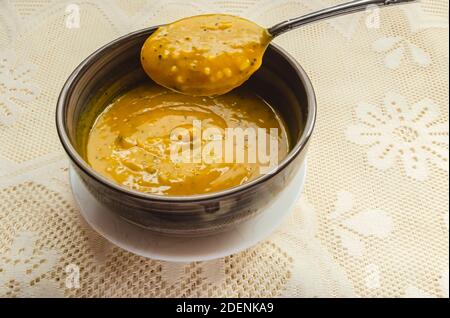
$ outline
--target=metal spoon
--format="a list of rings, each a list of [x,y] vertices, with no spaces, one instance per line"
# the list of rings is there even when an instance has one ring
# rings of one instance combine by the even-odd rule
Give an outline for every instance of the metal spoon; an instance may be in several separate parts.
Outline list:
[[[416,1],[417,0],[356,0],[320,10],[303,16],[287,20],[279,23],[269,28],[268,31],[273,37],[277,36],[291,30],[307,24],[329,18],[347,14],[365,10],[375,5],[378,6],[386,6]]]
[[[216,95],[223,94],[244,83],[261,65],[264,53],[270,42],[276,36],[309,23],[333,17],[368,9],[372,6],[386,6],[415,1],[413,0],[357,0],[328,8],[296,18],[290,19],[266,29],[253,22],[238,17],[227,15],[200,15],[179,20],[169,25],[162,26],[146,40],[141,52],[141,63],[147,74],[158,84],[179,92],[191,95]],[[207,32],[209,23],[217,27],[211,32]]]

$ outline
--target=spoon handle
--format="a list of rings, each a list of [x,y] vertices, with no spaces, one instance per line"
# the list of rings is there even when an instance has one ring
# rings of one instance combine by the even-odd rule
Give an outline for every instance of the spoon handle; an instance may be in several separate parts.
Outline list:
[[[416,0],[355,0],[357,1],[352,1],[338,5],[314,12],[300,17],[287,20],[277,24],[269,28],[268,31],[273,37],[275,37],[283,33],[306,24],[324,19],[355,12],[366,10],[367,7],[372,5],[385,6],[415,1]]]

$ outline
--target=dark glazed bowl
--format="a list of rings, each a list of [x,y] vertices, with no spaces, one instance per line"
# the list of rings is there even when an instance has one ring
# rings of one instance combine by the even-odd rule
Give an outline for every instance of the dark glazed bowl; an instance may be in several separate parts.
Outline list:
[[[308,143],[314,127],[316,112],[316,104],[314,92],[310,80],[299,64],[283,50],[271,43],[265,54],[262,67],[254,74],[246,84],[279,112],[286,124],[292,149],[271,174],[265,174],[245,184],[215,193],[187,196],[166,196],[147,194],[126,188],[104,177],[92,169],[83,158],[83,140],[79,137],[80,131],[89,129],[89,123],[80,124],[80,115],[86,112],[97,114],[103,109],[96,110],[90,109],[100,101],[105,105],[115,96],[140,82],[148,80],[140,65],[140,49],[145,40],[157,27],[153,27],[132,33],[122,37],[99,49],[82,62],[70,76],[61,91],[57,105],[56,120],[58,134],[75,170],[93,195],[113,212],[131,222],[157,232],[171,235],[192,236],[206,235],[229,229],[237,224],[254,216],[270,203],[291,180],[304,162]]]

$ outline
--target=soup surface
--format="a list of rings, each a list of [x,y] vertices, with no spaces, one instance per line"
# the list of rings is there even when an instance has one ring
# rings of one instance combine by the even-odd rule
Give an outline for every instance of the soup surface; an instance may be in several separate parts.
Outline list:
[[[210,14],[185,18],[159,28],[146,41],[142,48],[141,55],[141,64],[148,75],[156,82],[168,88],[190,95],[198,95],[203,96],[223,94],[242,84],[261,66],[263,54],[269,43],[271,38],[267,30],[252,22],[236,16],[221,14]]]
[[[282,160],[289,150],[287,134],[282,121],[270,106],[252,92],[242,88],[237,89],[230,93],[216,97],[186,96],[151,83],[137,87],[116,98],[98,117],[90,131],[86,147],[87,162],[98,172],[124,186],[143,192],[165,195],[189,195],[213,192],[239,185],[253,179],[261,174],[261,168],[265,163],[257,159],[255,163],[250,160],[249,152],[245,152],[244,162],[237,162],[238,152],[243,149],[254,152],[255,148],[249,149],[251,134],[244,138],[244,148],[239,145],[238,138],[231,139],[234,160],[226,160],[225,141],[218,147],[223,151],[205,151],[213,142],[221,142],[227,128],[248,128],[262,131],[263,135],[255,134],[258,141],[264,136],[267,154],[270,148],[268,144],[276,139],[277,160]],[[187,161],[174,160],[173,149],[188,149],[191,156]],[[218,133],[212,139],[204,134],[210,127]],[[197,161],[194,152],[200,146],[201,160]],[[270,134],[270,128],[277,128],[276,135]],[[205,160],[204,153],[210,154],[209,161]],[[188,134],[173,134],[184,131]]]

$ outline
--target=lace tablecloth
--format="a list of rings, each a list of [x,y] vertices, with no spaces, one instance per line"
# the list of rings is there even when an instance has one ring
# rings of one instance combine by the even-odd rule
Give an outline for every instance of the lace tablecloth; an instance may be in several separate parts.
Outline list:
[[[449,286],[448,117],[449,108],[448,93],[448,0],[424,0],[420,3],[383,9],[372,8],[366,12],[310,25],[281,36],[275,40],[299,61],[312,79],[318,99],[318,119],[308,158],[308,175],[305,189],[291,217],[267,240],[244,252],[213,261],[184,264],[157,261],[137,256],[112,245],[93,231],[82,219],[73,200],[68,182],[68,161],[57,138],[54,120],[55,105],[59,91],[71,71],[92,51],[113,39],[128,32],[190,15],[211,12],[222,12],[240,15],[267,26],[344,0],[260,1],[256,0],[218,1],[166,1],[116,0],[106,1],[0,0],[0,295],[8,297],[36,296],[157,296],[219,296],[254,297],[279,296],[448,297]]]

